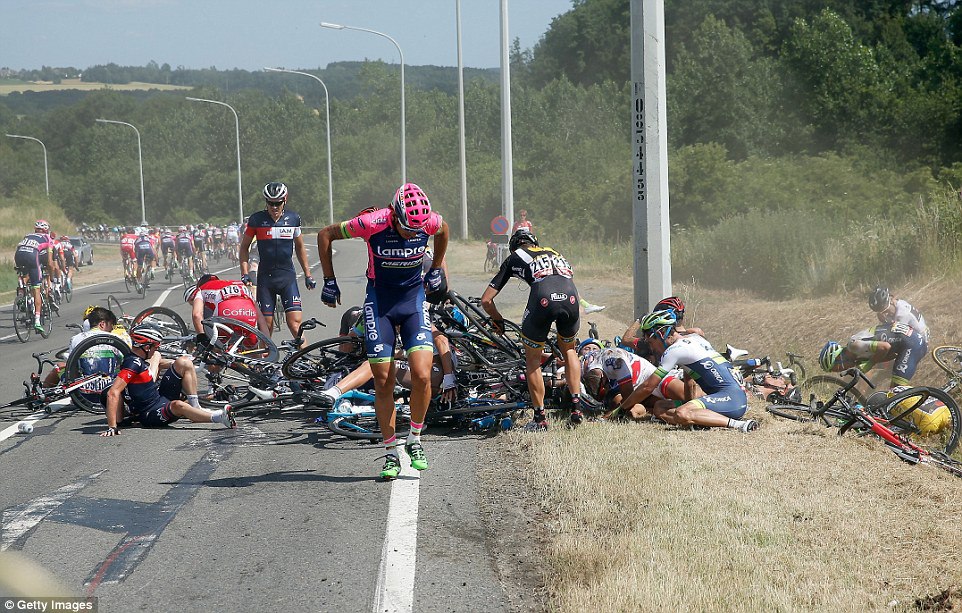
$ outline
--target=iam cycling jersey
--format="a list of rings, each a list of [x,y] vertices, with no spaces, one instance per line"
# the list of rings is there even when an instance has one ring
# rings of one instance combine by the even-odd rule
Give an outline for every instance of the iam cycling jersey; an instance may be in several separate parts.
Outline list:
[[[30,286],[40,286],[42,276],[40,267],[42,254],[44,258],[43,264],[46,264],[46,254],[49,249],[49,236],[45,234],[33,233],[25,236],[19,243],[15,252],[15,266],[28,274]]]
[[[166,232],[162,235],[160,243],[163,255],[165,255],[171,252],[175,249],[175,238],[173,234],[169,232]]]
[[[420,285],[422,280],[422,263],[429,236],[436,234],[441,229],[443,220],[440,214],[432,212],[427,222],[413,238],[409,239],[404,238],[393,228],[391,209],[385,208],[364,213],[341,224],[340,228],[343,238],[361,238],[367,241],[369,260],[366,276],[377,287],[409,288]]]
[[[250,216],[245,234],[257,239],[260,262],[258,270],[258,275],[268,272],[283,271],[290,271],[294,277],[294,267],[293,260],[295,239],[301,235],[301,217],[295,212],[286,209],[275,223],[266,210],[260,210]]]
[[[499,291],[505,286],[511,277],[520,278],[531,287],[521,326],[522,342],[533,348],[542,347],[547,338],[552,322],[556,324],[558,335],[564,340],[573,340],[580,326],[579,300],[570,264],[561,254],[550,248],[526,244],[519,247],[505,259],[489,286]]]
[[[135,246],[138,236],[132,233],[130,234],[125,234],[121,237],[120,244],[121,255],[124,257],[133,259],[135,256]]]
[[[137,261],[141,266],[146,261],[154,260],[154,246],[148,235],[143,235],[138,237],[134,244]]]
[[[191,236],[188,232],[181,232],[176,237],[176,246],[177,254],[190,257],[194,254],[193,240]]]
[[[689,334],[681,337],[665,349],[659,367],[655,372],[663,380],[673,368],[680,367],[694,379],[706,395],[691,401],[694,405],[708,409],[733,419],[741,419],[747,408],[747,397],[732,371],[732,365],[714,349],[707,340],[696,334]]]
[[[117,376],[127,383],[123,393],[125,405],[130,414],[143,425],[149,427],[163,426],[178,419],[170,410],[170,400],[179,398],[182,382],[173,367],[169,368],[159,384],[155,382],[149,370],[149,361],[130,353],[122,362]]]
[[[921,361],[927,353],[927,341],[923,335],[905,323],[896,323],[875,326],[861,331],[852,336],[846,348],[857,360],[871,360],[878,350],[880,341],[891,344],[891,350],[887,358],[895,360],[892,379],[894,385],[905,385],[912,379]]]

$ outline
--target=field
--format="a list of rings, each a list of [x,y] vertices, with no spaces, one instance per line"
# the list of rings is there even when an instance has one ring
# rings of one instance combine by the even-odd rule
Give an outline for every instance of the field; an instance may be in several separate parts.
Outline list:
[[[189,87],[147,83],[133,82],[126,84],[109,84],[94,82],[83,82],[79,79],[65,79],[57,85],[51,82],[25,82],[6,79],[0,81],[0,95],[7,95],[11,93],[31,91],[39,92],[69,90],[83,90],[87,91],[103,89],[111,89],[121,91],[156,89],[163,90],[191,89]]]
[[[728,431],[687,431],[651,424],[589,424],[571,431],[558,423],[546,435],[511,431],[482,450],[483,503],[493,525],[518,537],[502,541],[496,556],[506,584],[520,609],[538,605],[556,611],[929,610],[949,610],[962,604],[962,557],[958,545],[962,536],[962,481],[928,468],[903,464],[875,440],[838,436],[820,428],[779,421],[764,414],[764,404],[755,401],[748,414],[761,422],[760,430],[747,436]],[[675,289],[688,302],[691,323],[704,328],[717,349],[729,343],[761,355],[782,356],[787,349],[802,352],[810,372],[817,372],[814,357],[828,338],[842,339],[875,321],[862,291],[820,299],[774,302],[738,292],[703,291],[696,281]],[[589,301],[607,305],[607,310],[591,316],[606,338],[622,333],[632,317],[630,275],[611,275],[608,262],[574,262],[578,287]],[[932,347],[962,340],[962,322],[954,295],[960,279],[953,276],[891,288],[921,309],[933,331]],[[453,244],[449,266],[472,281],[460,292],[477,296],[490,276],[479,271],[484,246]],[[527,291],[511,282],[497,299],[506,314],[517,316]],[[914,380],[940,386],[944,381],[928,357]]]

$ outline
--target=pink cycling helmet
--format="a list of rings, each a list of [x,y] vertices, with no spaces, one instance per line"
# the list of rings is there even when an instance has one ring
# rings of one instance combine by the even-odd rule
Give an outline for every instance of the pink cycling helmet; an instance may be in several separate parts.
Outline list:
[[[419,186],[413,183],[406,183],[397,190],[391,206],[395,218],[402,229],[413,232],[419,230],[427,224],[431,214],[431,205],[427,197]]]

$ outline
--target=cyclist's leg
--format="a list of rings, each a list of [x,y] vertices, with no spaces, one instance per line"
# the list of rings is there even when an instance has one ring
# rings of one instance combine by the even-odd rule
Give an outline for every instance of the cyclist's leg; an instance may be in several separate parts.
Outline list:
[[[285,313],[284,314],[287,326],[292,336],[296,337],[302,321],[302,310],[301,297],[299,293],[296,276],[291,283],[281,289],[279,293]]]
[[[527,385],[535,413],[535,422],[545,423],[544,405],[545,385],[541,371],[542,355],[551,322],[548,316],[547,302],[541,299],[540,287],[536,286],[531,289],[521,325],[521,339],[525,352],[525,369]]]
[[[410,403],[413,440],[418,441],[426,414],[431,395],[431,369],[433,361],[433,337],[430,323],[429,304],[425,302],[423,286],[419,284],[396,298],[397,304],[388,314],[391,321],[398,323],[403,347],[407,356],[412,378]]]
[[[394,325],[380,309],[376,290],[369,283],[364,308],[366,324],[365,347],[375,383],[375,411],[382,434],[386,451],[390,454],[396,452],[397,442],[395,431],[395,410],[394,397],[395,367],[393,361],[395,338]]]
[[[899,348],[893,368],[891,383],[892,387],[909,385],[921,361],[927,353],[927,343],[919,333],[913,333],[910,337],[906,338]]]
[[[276,295],[266,278],[264,279],[257,278],[255,299],[262,314],[264,316],[266,325],[268,329],[268,334],[272,334],[273,330],[273,320],[275,316]]]

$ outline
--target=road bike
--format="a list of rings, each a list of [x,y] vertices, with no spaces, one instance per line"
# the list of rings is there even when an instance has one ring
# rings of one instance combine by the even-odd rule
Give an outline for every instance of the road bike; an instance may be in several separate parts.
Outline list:
[[[13,303],[13,317],[15,332],[19,341],[24,343],[28,341],[31,333],[38,333],[44,338],[48,338],[52,330],[52,322],[51,309],[43,291],[39,292],[41,296],[40,321],[42,330],[37,330],[34,325],[35,315],[35,300],[32,287],[27,282],[28,277],[27,271],[17,268],[18,284]]]
[[[141,296],[141,298],[145,298],[150,281],[153,275],[153,266],[152,261],[146,260],[141,267],[141,274],[137,282],[137,286],[138,292]]]
[[[900,459],[914,464],[921,463],[937,466],[957,476],[962,476],[962,463],[952,457],[958,447],[962,420],[959,406],[944,390],[923,386],[913,387],[894,394],[875,392],[865,405],[857,401],[851,393],[860,381],[870,382],[858,368],[852,368],[842,374],[850,379],[843,387],[837,388],[828,400],[824,402],[812,396],[807,404],[799,402],[783,402],[768,405],[765,410],[776,416],[802,422],[818,422],[830,427],[837,427],[840,436],[851,430],[861,435],[874,435],[883,441]]]
[[[36,372],[31,373],[29,380],[23,382],[24,395],[16,400],[0,405],[0,410],[22,407],[29,412],[43,410],[48,413],[52,413],[54,409],[51,405],[55,402],[71,396],[80,390],[103,380],[103,375],[96,373],[88,374],[73,378],[66,376],[52,386],[44,386],[43,381],[43,370],[46,365],[56,366],[56,361],[45,357],[52,351],[31,354],[38,364]]]
[[[133,259],[124,256],[124,281],[127,292],[137,290],[137,281],[136,272]]]

